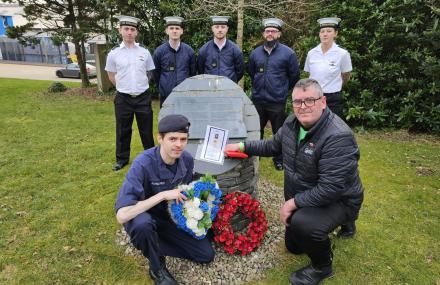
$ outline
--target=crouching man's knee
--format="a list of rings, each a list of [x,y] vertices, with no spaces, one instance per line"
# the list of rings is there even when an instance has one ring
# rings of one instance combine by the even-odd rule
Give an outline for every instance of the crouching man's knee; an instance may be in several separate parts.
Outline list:
[[[213,261],[215,257],[215,252],[211,247],[209,250],[205,252],[205,253],[199,261],[201,263],[209,263]]]
[[[133,219],[128,222],[124,224],[125,229],[130,237],[132,242],[135,247],[139,249],[142,244],[145,244],[148,239],[156,235],[156,227],[154,219],[147,213],[142,213]]]
[[[319,221],[314,220],[312,215],[309,215],[307,211],[297,211],[292,217],[290,223],[291,233],[295,238],[296,240],[307,241],[320,241],[324,240],[328,238],[328,234],[325,230],[325,227],[322,226]]]
[[[209,263],[213,261],[215,257],[215,252],[211,245],[209,241],[205,239],[205,240],[201,241],[198,245],[191,250],[191,255],[190,259],[191,259],[196,262],[201,263]]]

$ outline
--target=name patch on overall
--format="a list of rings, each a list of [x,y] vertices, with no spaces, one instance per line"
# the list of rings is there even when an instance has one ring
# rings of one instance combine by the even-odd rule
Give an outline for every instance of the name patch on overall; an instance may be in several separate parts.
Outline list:
[[[158,182],[151,182],[151,185],[156,186],[164,185],[166,183],[164,181],[160,181]]]

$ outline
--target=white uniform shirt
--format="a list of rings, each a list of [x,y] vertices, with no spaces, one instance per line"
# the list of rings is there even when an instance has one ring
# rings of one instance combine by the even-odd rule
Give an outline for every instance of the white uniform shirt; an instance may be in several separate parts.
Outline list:
[[[333,43],[330,49],[324,54],[321,47],[321,44],[309,51],[305,62],[304,71],[309,72],[310,74],[310,78],[317,80],[322,88],[324,93],[332,93],[341,91],[342,87],[342,78],[341,73],[349,72],[352,71],[352,65],[350,55],[348,51],[338,46],[337,44]]]
[[[142,47],[137,43],[131,48],[127,48],[123,41],[120,46],[111,50],[107,57],[105,70],[109,72],[116,72],[116,88],[119,92],[137,96],[147,90],[149,86],[147,72],[148,71],[155,69],[153,60],[148,50]]]

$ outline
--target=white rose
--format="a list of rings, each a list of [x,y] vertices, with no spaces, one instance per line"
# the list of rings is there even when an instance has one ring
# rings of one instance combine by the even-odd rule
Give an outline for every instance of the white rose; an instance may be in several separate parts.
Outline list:
[[[193,201],[191,200],[187,200],[183,203],[185,204],[183,205],[185,209],[187,209],[194,208]]]
[[[198,222],[198,221],[194,219],[190,218],[191,219],[187,219],[186,224],[186,226],[194,232],[197,231],[198,227],[197,228]]]
[[[206,230],[202,229],[197,228],[194,232],[195,235],[197,236],[201,236],[207,233],[204,231]]]
[[[186,215],[187,213],[186,217],[190,219],[193,218],[194,218],[195,213],[196,209],[192,207],[186,209]]]
[[[192,217],[197,220],[198,220],[202,219],[204,214],[203,215],[203,211],[199,208],[195,209],[194,210],[192,213],[192,216],[190,217]]]
[[[194,197],[193,204],[194,209],[195,208],[199,208],[200,204],[200,199],[196,197]]]

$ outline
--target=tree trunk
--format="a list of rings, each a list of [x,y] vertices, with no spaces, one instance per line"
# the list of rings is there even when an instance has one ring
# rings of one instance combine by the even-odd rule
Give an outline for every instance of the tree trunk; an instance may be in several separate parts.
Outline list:
[[[80,16],[82,6],[80,2],[76,2],[77,6],[78,15],[75,15],[75,6],[73,0],[68,0],[67,3],[68,4],[67,8],[71,21],[70,23],[71,29],[72,42],[74,43],[77,57],[78,64],[80,69],[81,78],[82,82],[81,87],[84,88],[90,86],[90,84],[87,73],[85,60],[85,56],[83,53],[83,48],[84,42],[83,36],[79,33],[77,23],[77,19],[82,17]]]
[[[85,45],[84,39],[80,41],[82,52],[83,57],[84,67],[86,70],[86,72],[82,74],[86,75],[83,77],[85,77],[87,82],[86,81],[87,86],[90,86],[90,82],[89,78],[90,79],[87,72],[87,68],[86,64],[87,60],[86,54]]]
[[[236,42],[240,49],[243,51],[243,41],[244,21],[244,0],[238,0],[237,17],[237,37]],[[244,76],[239,82],[239,86],[243,89],[244,89]]]
[[[84,88],[90,86],[90,82],[87,73],[85,60],[85,56],[83,53],[83,47],[82,49],[83,42],[78,41],[77,39],[73,39],[74,44],[75,46],[78,63],[80,70],[81,78],[82,82],[81,87]]]

